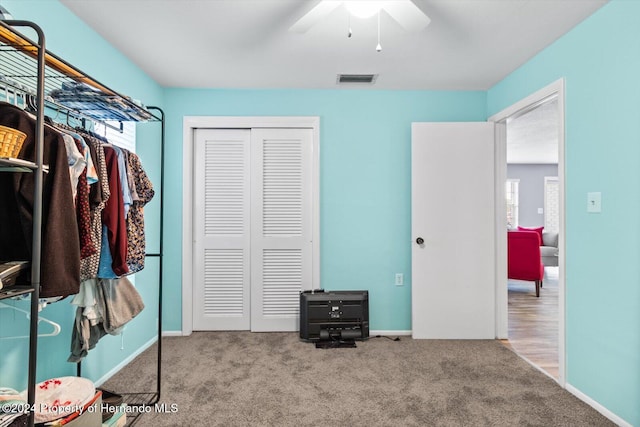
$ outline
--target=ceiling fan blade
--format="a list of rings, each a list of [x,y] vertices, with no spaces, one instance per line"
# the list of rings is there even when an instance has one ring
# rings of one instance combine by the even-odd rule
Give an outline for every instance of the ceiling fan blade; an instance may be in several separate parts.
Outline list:
[[[289,28],[289,31],[304,33],[308,31],[311,27],[330,14],[335,9],[343,3],[342,1],[322,1]]]
[[[390,16],[409,32],[417,32],[421,31],[428,26],[431,20],[426,14],[411,1],[390,1],[385,3],[384,7]]]

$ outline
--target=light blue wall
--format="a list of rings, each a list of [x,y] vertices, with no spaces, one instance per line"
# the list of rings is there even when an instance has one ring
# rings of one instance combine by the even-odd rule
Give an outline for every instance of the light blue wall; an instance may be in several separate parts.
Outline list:
[[[480,121],[486,118],[486,100],[484,92],[386,91],[364,90],[203,90],[169,89],[164,92],[168,116],[167,127],[168,149],[167,182],[168,223],[176,225],[167,230],[167,269],[166,328],[177,330],[181,329],[181,297],[182,121],[184,116],[196,115],[249,116],[319,116],[321,125],[320,158],[320,184],[321,284],[326,289],[369,289],[371,328],[379,330],[411,330],[411,295],[410,140],[411,121]],[[406,279],[404,287],[394,286],[395,273],[403,273]]]
[[[1,4],[11,12],[15,19],[32,20],[44,29],[48,49],[113,89],[142,100],[148,104],[162,105],[162,88],[56,0],[0,0]],[[136,275],[136,283],[147,308],[127,326],[123,337],[105,337],[90,354],[83,366],[83,375],[96,381],[155,336],[157,293],[157,260],[151,259],[147,261],[147,269]],[[63,330],[58,337],[43,337],[39,341],[37,376],[38,381],[56,376],[75,375],[75,364],[65,362],[69,355],[71,330],[74,317],[74,309],[67,299],[44,308],[41,315],[60,324]],[[0,340],[0,385],[12,387],[20,390],[25,388],[28,348],[27,339],[11,340]],[[160,125],[155,123],[137,125],[139,152],[145,168],[159,191],[159,148]],[[28,321],[24,315],[3,308],[0,312],[0,337],[27,333]],[[158,239],[158,199],[148,205],[145,211],[149,233],[149,250],[157,251]],[[28,301],[16,302],[4,301],[28,309]],[[25,35],[36,38],[30,30],[24,30]]]
[[[640,1],[614,0],[498,84],[488,92],[488,113],[493,114],[560,78],[565,78],[566,88],[566,331],[567,382],[634,425],[640,425],[640,261],[640,197],[640,49]],[[587,192],[602,191],[602,214],[586,213]]]

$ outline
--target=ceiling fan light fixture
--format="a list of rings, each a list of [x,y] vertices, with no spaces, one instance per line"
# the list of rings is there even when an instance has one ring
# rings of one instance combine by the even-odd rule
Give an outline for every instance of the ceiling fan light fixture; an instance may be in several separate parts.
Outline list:
[[[343,6],[349,14],[351,16],[364,19],[372,17],[376,14],[384,10],[389,17],[394,20],[406,30],[412,33],[417,33],[421,31],[430,24],[430,18],[414,3],[414,0],[321,0],[316,6],[303,16],[289,28],[290,32],[305,33],[313,26],[317,23],[327,18],[337,9]]]
[[[383,9],[387,1],[373,0],[349,0],[344,2],[345,6],[351,15],[361,19],[366,19],[372,17],[382,9]]]

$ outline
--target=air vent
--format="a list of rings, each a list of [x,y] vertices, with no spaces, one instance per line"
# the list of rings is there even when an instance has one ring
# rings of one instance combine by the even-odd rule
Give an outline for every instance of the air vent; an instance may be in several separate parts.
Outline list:
[[[356,83],[357,84],[371,84],[375,83],[378,75],[376,74],[339,74],[337,79],[337,83],[340,84]]]

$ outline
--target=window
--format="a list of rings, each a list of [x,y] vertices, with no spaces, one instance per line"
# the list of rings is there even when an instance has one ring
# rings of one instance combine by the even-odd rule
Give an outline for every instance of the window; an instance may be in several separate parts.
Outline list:
[[[136,152],[136,126],[135,122],[123,122],[123,131],[122,133],[101,123],[95,123],[94,130],[95,133],[105,136],[109,143],[126,149],[134,153]],[[117,129],[120,127],[120,122],[116,121],[107,121],[108,124],[111,125]]]
[[[519,179],[507,179],[505,192],[506,196],[507,214],[507,228],[516,228],[519,224],[518,219],[519,213],[518,209],[519,201]]]
[[[559,182],[557,176],[544,176],[544,226],[546,231],[559,232],[559,222],[560,218],[559,203]]]

